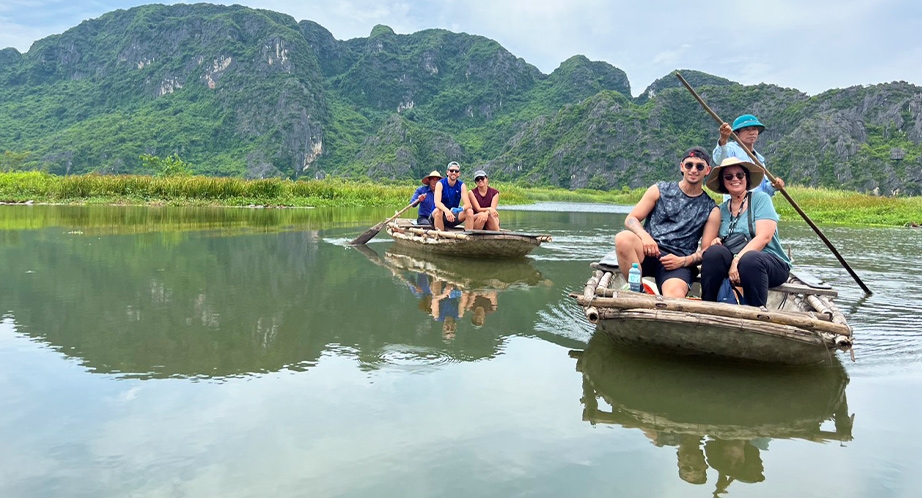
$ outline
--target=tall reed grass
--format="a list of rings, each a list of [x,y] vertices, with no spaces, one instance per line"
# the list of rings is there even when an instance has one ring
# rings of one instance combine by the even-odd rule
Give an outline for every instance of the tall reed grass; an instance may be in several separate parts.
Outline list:
[[[387,186],[372,183],[352,182],[337,179],[298,181],[275,179],[245,180],[234,178],[187,176],[172,177],[83,175],[63,177],[37,172],[0,173],[0,202],[23,202],[28,200],[63,203],[196,204],[245,205],[249,204],[303,206],[393,206],[409,200],[415,187],[409,185]]]
[[[418,183],[388,184],[338,179],[296,181],[276,179],[250,180],[194,176],[165,177],[84,175],[62,177],[39,172],[0,173],[0,202],[22,202],[30,200],[37,202],[69,204],[206,205],[240,206],[245,205],[339,207],[401,207],[407,204]],[[789,186],[786,191],[814,222],[860,225],[897,226],[913,223],[922,223],[922,197],[881,197],[832,189]],[[491,182],[501,193],[501,204],[507,205],[546,201],[571,202],[588,202],[627,205],[637,204],[645,189],[637,189],[606,192],[582,189],[574,191],[558,188],[527,188],[514,184]],[[776,194],[773,201],[783,220],[800,220],[800,216],[781,194]],[[719,202],[721,196],[711,195]]]

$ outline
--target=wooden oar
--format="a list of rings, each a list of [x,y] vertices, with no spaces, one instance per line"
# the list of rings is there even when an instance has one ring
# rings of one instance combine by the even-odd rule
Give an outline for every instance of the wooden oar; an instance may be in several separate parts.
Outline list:
[[[418,201],[408,205],[389,218],[381,222],[367,230],[350,242],[353,245],[364,244],[376,236],[385,225],[398,217],[406,211],[418,204]]]
[[[819,228],[807,215],[793,199],[783,187],[776,187],[796,211],[814,231],[830,250],[839,262],[866,293],[868,295],[872,294],[871,290],[867,287]],[[681,82],[710,116],[720,125],[724,122],[703,100],[678,71],[674,73]],[[743,148],[754,164],[758,165],[764,172],[771,182],[774,183],[776,179],[759,160],[752,150],[747,146],[741,142],[735,132],[731,132],[731,137]]]

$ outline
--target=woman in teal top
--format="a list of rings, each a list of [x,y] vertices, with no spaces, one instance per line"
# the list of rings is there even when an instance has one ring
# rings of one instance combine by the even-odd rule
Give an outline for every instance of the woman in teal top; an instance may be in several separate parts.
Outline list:
[[[760,168],[751,163],[735,158],[727,158],[712,170],[706,183],[707,188],[719,193],[729,194],[730,198],[720,205],[721,221],[718,238],[708,242],[710,246],[703,255],[701,274],[702,300],[717,301],[717,296],[724,279],[729,278],[733,285],[742,287],[747,305],[760,307],[766,305],[768,289],[784,283],[789,277],[791,262],[782,249],[777,229],[778,216],[768,195],[761,191],[747,192],[761,183],[764,176]],[[746,234],[751,238],[742,248],[736,248],[735,254],[724,244],[732,233]],[[752,215],[754,233],[750,232],[749,221],[750,211]]]

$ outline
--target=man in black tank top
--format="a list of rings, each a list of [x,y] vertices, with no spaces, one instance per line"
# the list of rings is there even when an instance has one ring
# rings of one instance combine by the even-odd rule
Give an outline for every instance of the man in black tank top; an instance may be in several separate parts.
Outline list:
[[[701,261],[700,240],[711,241],[717,236],[720,223],[720,212],[715,203],[703,190],[702,186],[711,169],[710,156],[699,146],[686,151],[678,165],[683,178],[680,182],[660,182],[647,189],[642,198],[627,217],[625,223],[626,229],[615,236],[615,245],[620,269],[626,281],[632,263],[640,263],[643,275],[654,276],[662,296],[685,298],[693,280],[693,271]]]

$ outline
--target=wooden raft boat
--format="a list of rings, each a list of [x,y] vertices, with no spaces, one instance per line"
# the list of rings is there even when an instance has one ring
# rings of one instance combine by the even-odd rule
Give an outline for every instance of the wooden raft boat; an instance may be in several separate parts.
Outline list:
[[[593,265],[595,271],[586,284],[582,294],[571,294],[583,308],[589,321],[597,326],[597,333],[610,334],[625,346],[672,354],[719,358],[743,362],[786,365],[811,365],[830,361],[836,350],[851,351],[853,336],[844,316],[832,300],[838,293],[829,286],[807,275],[793,273],[787,283],[769,290],[767,306],[758,307],[702,301],[698,299],[678,299],[625,290],[625,281],[618,268],[616,255],[612,253]],[[694,296],[701,288],[696,282],[690,295]]]
[[[452,229],[440,231],[433,228],[416,225],[412,219],[396,219],[386,225],[386,231],[398,245],[422,251],[440,254],[472,258],[522,258],[543,242],[551,241],[551,236],[508,231],[497,231]]]

